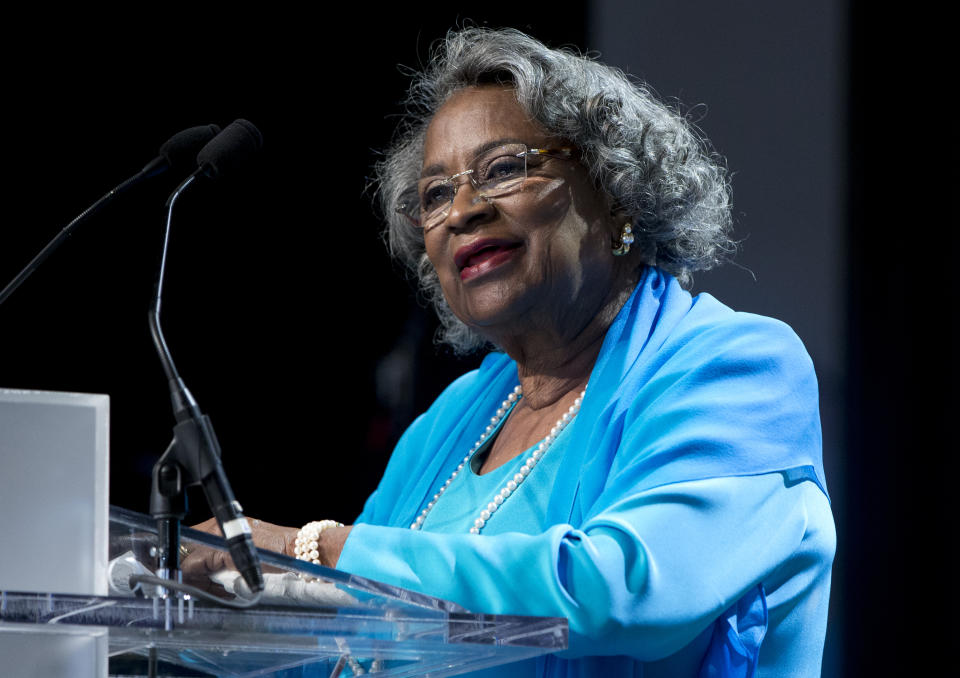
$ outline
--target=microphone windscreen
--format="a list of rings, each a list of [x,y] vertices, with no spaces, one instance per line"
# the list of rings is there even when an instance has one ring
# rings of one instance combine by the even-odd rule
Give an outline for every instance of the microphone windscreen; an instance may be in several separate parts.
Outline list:
[[[197,163],[211,178],[215,178],[225,173],[229,174],[244,163],[262,147],[262,136],[259,130],[249,121],[239,118],[229,125],[219,134],[202,148],[196,158]]]
[[[166,160],[169,166],[177,168],[188,167],[194,162],[196,155],[202,148],[219,134],[221,129],[218,125],[211,124],[193,127],[181,131],[172,136],[160,147],[159,155]]]

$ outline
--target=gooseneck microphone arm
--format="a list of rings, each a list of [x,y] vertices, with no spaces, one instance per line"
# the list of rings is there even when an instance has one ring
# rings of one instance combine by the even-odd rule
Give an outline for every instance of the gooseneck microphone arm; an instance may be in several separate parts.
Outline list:
[[[0,293],[0,305],[70,236],[79,225],[98,212],[116,196],[150,175],[142,171],[124,181],[100,198],[75,218],[52,239]]]
[[[0,291],[0,305],[76,230],[76,228],[97,213],[117,196],[144,180],[160,174],[172,166],[182,165],[188,158],[192,160],[193,156],[220,133],[220,128],[214,124],[189,128],[175,134],[161,146],[159,155],[138,172],[109,191],[70,222],[31,260],[17,276]]]
[[[161,578],[179,582],[180,538],[180,523],[187,514],[186,487],[192,484],[189,477],[185,477],[184,465],[179,458],[184,455],[175,435],[173,440],[153,468],[150,503],[150,512],[157,522],[158,530],[158,573]],[[180,193],[195,178],[194,173],[176,189],[167,201],[167,217],[155,297],[150,309],[149,320],[150,331],[172,394],[183,392],[189,394],[178,374],[160,325],[160,314],[173,206]],[[184,408],[174,401],[175,414]],[[183,388],[173,388],[177,383]]]
[[[155,299],[150,312],[150,330],[168,382],[175,420],[174,439],[154,467],[149,511],[158,523],[160,576],[173,581],[179,580],[179,523],[187,514],[185,487],[201,484],[208,503],[221,528],[235,566],[253,593],[263,592],[264,582],[250,528],[232,492],[220,460],[221,450],[209,418],[203,414],[176,370],[160,326],[160,312],[173,208],[177,199],[200,175],[218,176],[217,162],[227,168],[239,158],[259,150],[261,139],[256,128],[246,121],[235,121],[198,153],[199,169],[186,179],[171,195],[167,202],[167,221]]]
[[[179,422],[179,413],[184,410],[199,416],[196,403],[179,376],[163,334],[160,323],[160,314],[162,302],[162,295],[171,227],[173,206],[179,196],[197,177],[199,170],[192,174],[176,188],[167,201],[167,218],[155,296],[149,315],[149,323],[152,339],[157,349],[161,364],[170,387],[174,413]]]

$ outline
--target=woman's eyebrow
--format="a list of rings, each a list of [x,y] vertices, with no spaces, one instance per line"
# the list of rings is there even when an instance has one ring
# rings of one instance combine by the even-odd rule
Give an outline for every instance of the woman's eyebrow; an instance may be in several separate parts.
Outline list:
[[[509,137],[488,141],[472,149],[473,157],[471,164],[480,156],[490,150],[499,146],[514,143],[528,145],[526,141],[513,137]],[[436,163],[424,168],[421,172],[421,178],[432,176],[441,175],[448,170],[441,164]],[[466,167],[460,170],[467,169]]]

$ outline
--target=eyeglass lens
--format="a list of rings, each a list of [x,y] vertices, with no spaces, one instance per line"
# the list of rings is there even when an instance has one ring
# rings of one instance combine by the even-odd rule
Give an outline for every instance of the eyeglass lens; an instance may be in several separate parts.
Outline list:
[[[510,144],[495,148],[481,155],[471,164],[470,168],[452,177],[443,178],[433,177],[422,180],[418,188],[420,199],[419,203],[420,223],[425,229],[442,222],[448,215],[459,186],[466,181],[470,181],[480,198],[489,198],[503,196],[518,190],[526,178],[528,148],[522,144]]]

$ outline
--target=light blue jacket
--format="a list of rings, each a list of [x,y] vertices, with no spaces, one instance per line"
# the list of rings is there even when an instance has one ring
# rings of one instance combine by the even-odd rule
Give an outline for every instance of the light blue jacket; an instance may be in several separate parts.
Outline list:
[[[780,321],[733,311],[705,293],[693,299],[671,276],[650,267],[608,331],[580,411],[568,430],[561,470],[553,486],[542,531],[536,534],[457,535],[410,531],[409,526],[479,436],[497,405],[518,381],[516,364],[504,354],[490,354],[479,369],[456,380],[403,435],[375,492],[370,496],[346,543],[337,568],[460,603],[471,611],[567,617],[570,623],[570,650],[538,661],[534,675],[563,676],[652,672],[657,665],[678,676],[819,675],[835,538],[822,467],[817,385],[812,363],[796,334]]]

